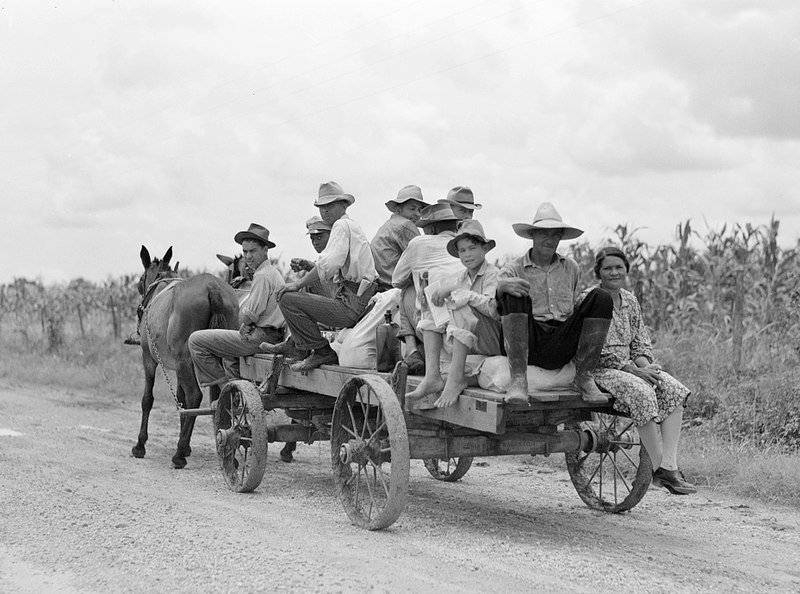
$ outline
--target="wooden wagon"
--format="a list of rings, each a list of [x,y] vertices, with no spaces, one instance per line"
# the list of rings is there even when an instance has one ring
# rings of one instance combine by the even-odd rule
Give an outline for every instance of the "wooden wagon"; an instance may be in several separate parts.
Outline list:
[[[228,383],[212,409],[182,412],[190,415],[213,414],[217,451],[223,476],[232,491],[250,492],[260,484],[265,473],[268,443],[275,442],[330,440],[333,480],[347,514],[355,525],[374,530],[388,527],[400,516],[406,505],[411,459],[421,459],[435,480],[456,481],[468,471],[474,457],[529,454],[536,455],[565,454],[568,472],[580,498],[591,508],[614,513],[630,510],[642,499],[651,482],[652,466],[630,420],[616,413],[610,405],[585,404],[575,390],[532,392],[530,405],[510,405],[503,402],[503,395],[476,388],[466,388],[455,405],[441,410],[431,407],[432,397],[413,402],[405,396],[422,378],[409,375],[401,362],[391,374],[327,365],[307,373],[293,372],[282,356],[263,355],[241,358],[241,380]],[[291,424],[267,424],[264,411],[282,409],[292,420]]]

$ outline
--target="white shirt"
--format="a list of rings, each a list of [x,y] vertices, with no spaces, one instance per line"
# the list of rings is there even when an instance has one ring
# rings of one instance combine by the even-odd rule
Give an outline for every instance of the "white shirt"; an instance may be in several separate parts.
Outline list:
[[[337,282],[345,280],[359,284],[363,280],[374,281],[377,277],[374,260],[368,239],[358,224],[345,214],[333,224],[326,248],[320,253],[317,263],[317,272],[322,279]]]
[[[439,280],[446,282],[454,278],[464,269],[459,259],[452,256],[447,252],[447,244],[456,234],[451,231],[444,231],[436,235],[422,235],[412,239],[398,261],[392,276],[392,282],[393,286],[402,288],[413,282],[417,291],[417,308],[421,309],[421,294],[424,287]],[[428,276],[427,283],[421,278],[426,272]]]

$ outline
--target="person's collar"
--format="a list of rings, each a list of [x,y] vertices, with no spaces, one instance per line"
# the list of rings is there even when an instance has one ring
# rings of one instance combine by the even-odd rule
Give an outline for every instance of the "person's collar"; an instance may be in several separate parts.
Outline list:
[[[267,258],[258,266],[255,272],[257,272],[263,269],[266,269],[272,266],[270,261],[269,258]]]
[[[553,257],[549,265],[545,268],[541,267],[532,261],[531,252],[532,248],[529,248],[525,253],[523,257],[523,267],[530,266],[545,269],[551,268],[554,264],[565,260],[565,257],[556,252]]]
[[[484,260],[482,264],[479,268],[474,277],[469,277],[469,270],[465,268],[468,278],[474,282],[474,280],[485,275],[487,266],[488,266],[488,261]]]

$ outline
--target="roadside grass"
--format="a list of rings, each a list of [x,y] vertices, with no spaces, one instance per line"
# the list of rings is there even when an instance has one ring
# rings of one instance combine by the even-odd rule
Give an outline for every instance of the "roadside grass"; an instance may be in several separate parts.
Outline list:
[[[0,339],[0,349],[4,353],[0,360],[0,377],[14,382],[89,391],[98,395],[106,394],[109,398],[140,399],[143,386],[143,374],[141,366],[141,352],[139,348],[122,344],[121,340],[89,335],[85,339],[75,338],[56,352],[49,352],[44,344],[38,341],[21,342],[16,340]]]
[[[707,427],[694,427],[682,433],[679,461],[688,479],[701,487],[767,502],[782,504],[800,508],[800,452],[772,447],[761,447],[742,441],[725,440],[716,435]]]

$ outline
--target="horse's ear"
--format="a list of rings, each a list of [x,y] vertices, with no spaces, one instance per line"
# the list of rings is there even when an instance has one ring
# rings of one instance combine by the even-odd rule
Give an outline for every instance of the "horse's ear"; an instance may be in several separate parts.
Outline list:
[[[227,266],[229,266],[234,262],[234,258],[224,255],[220,254],[216,254],[217,259]]]
[[[170,246],[163,256],[162,261],[165,265],[169,265],[170,260],[172,256],[172,246]]]
[[[178,272],[179,267],[180,263],[178,260],[175,265],[173,269],[173,272]]]
[[[145,270],[149,269],[151,262],[151,258],[149,252],[146,247],[142,245],[140,253],[140,257]]]

